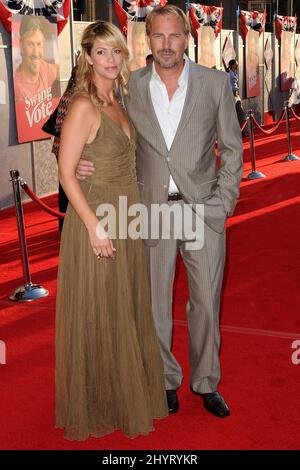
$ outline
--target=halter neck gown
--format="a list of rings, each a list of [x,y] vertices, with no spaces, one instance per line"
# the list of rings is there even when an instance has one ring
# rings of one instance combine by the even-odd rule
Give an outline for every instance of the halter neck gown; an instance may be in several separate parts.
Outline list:
[[[163,368],[151,310],[147,271],[144,258],[142,239],[126,239],[116,238],[113,242],[117,250],[115,261],[103,258],[98,260],[92,250],[87,230],[69,203],[62,234],[59,265],[56,319],[56,404],[55,409],[56,427],[64,428],[66,439],[85,440],[90,435],[99,437],[120,429],[128,437],[148,434],[153,428],[153,418],[164,418],[168,414],[163,375]],[[127,206],[140,202],[135,166],[135,133],[132,123],[130,139],[108,115],[102,112],[101,124],[93,143],[85,145],[82,157],[93,162],[95,167],[95,173],[80,184],[89,204],[95,212],[100,203],[112,204],[116,209],[117,221],[119,213],[119,196],[127,196]]]

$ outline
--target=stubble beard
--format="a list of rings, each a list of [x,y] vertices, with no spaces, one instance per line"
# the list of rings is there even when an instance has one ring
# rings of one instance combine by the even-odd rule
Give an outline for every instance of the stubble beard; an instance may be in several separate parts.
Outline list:
[[[164,60],[166,59],[160,57],[160,53],[164,52],[164,50],[160,50],[156,56],[154,56],[154,61],[162,68],[167,69],[171,69],[176,67],[180,64],[181,60],[176,58],[176,53],[175,55],[174,51],[171,51],[173,55],[174,59],[170,62]]]

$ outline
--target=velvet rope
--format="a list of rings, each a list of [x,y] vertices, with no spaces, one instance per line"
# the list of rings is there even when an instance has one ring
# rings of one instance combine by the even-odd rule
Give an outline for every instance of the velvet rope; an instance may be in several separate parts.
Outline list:
[[[263,129],[260,125],[255,118],[253,114],[251,114],[251,117],[253,121],[260,131],[267,135],[269,135],[276,131],[279,127],[285,115],[285,109],[284,109],[279,119],[279,120],[274,127],[268,130]]]
[[[242,133],[245,128],[248,122],[248,120],[246,119],[243,124],[241,128],[241,131]]]
[[[21,186],[28,196],[39,205],[48,213],[53,216],[60,218],[64,218],[66,214],[56,211],[45,204],[31,189],[27,184],[25,181],[21,180],[20,183]]]
[[[31,199],[41,206],[46,212],[53,216],[60,218],[64,218],[66,214],[56,211],[45,204],[30,188],[25,181],[21,180],[20,184],[23,189]],[[260,131],[268,135],[272,134],[276,130],[278,129],[283,119],[285,114],[285,110],[283,110],[278,122],[272,129],[268,130],[264,130],[259,124],[252,113],[251,118]],[[241,128],[241,132],[244,130],[249,120],[245,120]],[[300,121],[300,116],[299,118],[291,107],[292,113],[296,119]]]
[[[290,108],[293,115],[298,121],[300,121],[300,117],[296,114],[293,108]]]

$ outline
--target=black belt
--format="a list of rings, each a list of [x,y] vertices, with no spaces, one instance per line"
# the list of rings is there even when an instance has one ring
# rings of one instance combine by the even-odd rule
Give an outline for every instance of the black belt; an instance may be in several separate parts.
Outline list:
[[[182,200],[182,197],[180,193],[170,193],[172,194],[168,194],[168,201],[177,201]]]

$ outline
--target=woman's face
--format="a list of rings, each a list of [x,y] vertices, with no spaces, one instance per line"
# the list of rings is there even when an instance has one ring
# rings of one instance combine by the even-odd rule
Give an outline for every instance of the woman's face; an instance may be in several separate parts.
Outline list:
[[[122,68],[124,58],[122,50],[118,47],[109,45],[106,41],[96,37],[90,55],[87,54],[86,57],[89,64],[93,66],[94,73],[98,76],[110,80],[115,80],[119,75]]]

